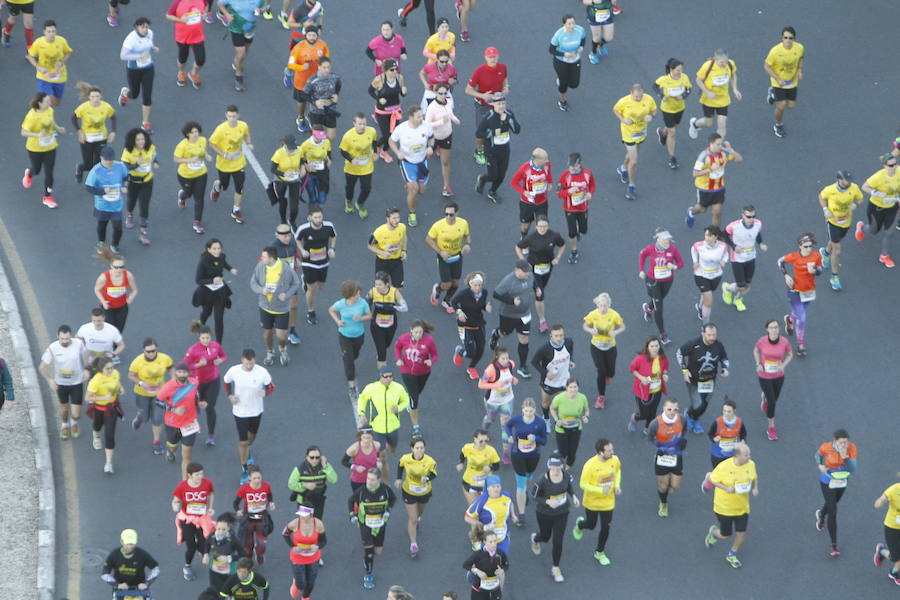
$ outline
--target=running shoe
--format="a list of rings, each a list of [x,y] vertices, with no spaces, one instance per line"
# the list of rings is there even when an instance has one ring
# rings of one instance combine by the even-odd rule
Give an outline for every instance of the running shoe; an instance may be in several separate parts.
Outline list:
[[[483,166],[487,163],[485,154],[483,150],[477,150],[474,154],[474,159],[477,165]]]
[[[453,191],[450,185],[444,185],[442,191],[442,197],[449,198],[453,196]]]
[[[605,395],[598,395],[595,401],[594,408],[600,409],[604,409],[605,407]]]
[[[705,432],[703,427],[700,421],[698,420],[693,420],[693,432],[696,434],[704,434]]]
[[[196,579],[193,569],[191,565],[185,565],[182,570],[183,578],[187,581],[192,581]]]
[[[142,420],[141,416],[139,412],[132,420],[131,425],[132,429],[135,431],[139,430],[139,429],[143,423],[143,418]]]
[[[239,208],[234,210],[230,213],[231,218],[238,224],[244,224],[245,220]]]
[[[293,345],[299,345],[301,340],[300,339],[295,330],[291,330],[288,335],[288,341]]]
[[[767,439],[771,441],[776,441],[779,439],[777,433],[776,429],[773,425],[767,428],[766,436],[767,434]]]
[[[290,358],[288,353],[287,353],[286,349],[282,349],[279,354],[279,361],[281,366],[284,367],[288,366],[290,362]]]
[[[66,425],[60,427],[60,431],[59,433],[60,439],[64,441],[69,439],[70,437],[70,428]]]
[[[605,552],[599,551],[595,551],[593,557],[598,561],[601,566],[607,566],[611,564],[610,559],[606,556]]]
[[[658,515],[660,518],[664,518],[668,517],[668,508],[667,503],[663,502],[659,503],[658,511]]]
[[[421,426],[418,424],[414,424],[410,427],[412,427],[412,433],[411,438],[419,438],[423,437],[421,430]],[[419,521],[420,517],[417,519],[416,528],[418,529],[419,525]]]
[[[629,178],[628,171],[621,166],[616,168],[616,171],[619,176],[621,183],[627,185],[629,182]]]
[[[502,202],[502,198],[496,190],[490,190],[486,193],[486,197],[494,204],[498,204]]]
[[[761,398],[760,409],[763,414],[767,414],[768,410],[768,404],[766,396],[764,392],[761,392]]]
[[[504,450],[501,455],[501,460],[502,464],[508,465],[511,464],[511,455],[509,450]]]
[[[80,436],[80,427],[78,423],[73,423],[71,426],[71,437],[75,439],[79,438]]]
[[[864,241],[865,235],[864,229],[864,224],[862,221],[858,221],[856,225],[855,234],[855,239],[859,242]]]
[[[555,566],[551,568],[551,573],[553,578],[556,583],[560,583],[564,582],[564,578],[561,572],[561,567]]]
[[[567,259],[567,263],[570,264],[577,264],[578,260],[578,252],[576,251],[571,251]]]
[[[302,133],[306,133],[310,131],[310,128],[305,118],[301,117],[296,117],[295,121],[298,132]]]
[[[115,28],[119,26],[119,21],[117,16],[109,15],[106,18],[108,24],[110,28]]]
[[[658,137],[659,142],[662,146],[666,144],[667,137],[667,133],[666,129],[662,127],[659,127],[655,130]]]
[[[705,475],[700,487],[701,488],[701,492],[705,494],[713,488],[711,480],[711,472],[707,472]]]
[[[452,315],[456,312],[450,304],[449,304],[446,300],[441,302],[441,307],[448,313],[446,314]]]
[[[462,29],[460,33],[460,40],[463,42],[468,42],[470,41],[470,37],[468,29]]]
[[[829,555],[832,557],[836,558],[840,556],[840,550],[839,550],[837,545],[835,544],[830,547]]]
[[[368,573],[364,575],[363,584],[364,589],[374,589],[375,585],[375,579],[373,574]]]
[[[211,12],[207,12],[207,14],[205,18],[205,23],[207,24],[211,24],[215,23],[216,19],[216,16]]]
[[[499,341],[500,337],[500,331],[496,328],[494,328],[491,333],[489,344],[490,349],[493,350],[495,349]]]
[[[282,12],[278,15],[278,20],[282,26],[285,30],[289,30],[290,28],[288,24],[288,15]]]
[[[220,184],[221,186],[220,182],[217,178],[213,183],[212,187],[210,191],[210,197],[211,201],[216,202],[218,201],[221,193]]]
[[[151,245],[151,241],[149,237],[148,233],[147,233],[143,231],[139,233],[139,243],[144,246],[148,246]]]
[[[439,302],[438,298],[440,283],[435,283],[432,288],[431,292],[429,296],[429,300],[432,306],[438,306]]]
[[[364,205],[360,205],[357,201],[354,206],[360,219],[365,220],[368,216],[368,211]]]
[[[654,311],[646,301],[642,305],[642,315],[645,322],[650,322],[653,315]]]
[[[831,257],[824,247],[820,247],[819,252],[822,258],[822,265],[824,269],[829,269],[831,265]]]
[[[675,170],[679,167],[679,164],[677,159],[675,156],[671,156],[673,157],[670,157],[667,164],[670,169]]]
[[[275,357],[274,352],[270,351],[267,351],[267,353],[263,361],[263,365],[266,366],[272,366],[274,363]]]
[[[766,98],[766,102],[770,105],[774,105],[775,101],[775,99],[774,90],[772,86],[769,86],[767,90]]]
[[[883,567],[884,557],[883,552],[887,549],[886,545],[882,543],[878,543],[875,548],[875,552],[873,557],[873,561],[876,567]]]
[[[697,318],[700,320],[704,319],[703,318],[702,307],[700,303],[696,303],[695,302],[694,307],[697,313]]]
[[[773,131],[776,136],[780,138],[784,138],[786,134],[784,126],[781,124],[777,124],[777,123],[773,125]]]
[[[536,555],[541,555],[541,547],[539,543],[535,540],[537,533],[530,533],[531,547],[531,551]]]
[[[243,76],[234,76],[234,88],[236,92],[242,92],[246,89],[244,85]]]
[[[205,444],[208,447],[213,447],[216,445],[216,441],[214,435],[212,434],[208,434]]]
[[[387,164],[391,164],[394,160],[390,153],[382,148],[378,148],[378,156]]]
[[[346,199],[345,197],[344,207],[345,213],[349,214],[353,214],[354,212],[354,204],[352,200],[350,199]]]
[[[589,62],[594,65],[599,64],[599,57],[596,53],[592,52],[588,55]]]
[[[240,484],[242,485],[249,482],[249,473],[245,470],[242,469],[242,474],[240,478]]]
[[[660,342],[664,345],[668,345],[671,341],[667,334],[668,333],[662,332],[659,337],[660,338]]]
[[[637,199],[636,187],[633,185],[628,185],[624,196],[626,200],[633,201]]]
[[[734,568],[737,569],[742,567],[742,564],[735,553],[730,552],[726,555],[725,559],[733,569]]]
[[[161,441],[157,440],[152,443],[152,451],[154,455],[162,455],[164,452],[163,446]]]
[[[614,4],[612,8],[613,13],[614,15],[618,15],[622,13],[622,9],[618,4]]]
[[[695,125],[697,118],[692,116],[689,120],[689,127],[688,134],[691,139],[697,139],[698,135],[698,131]]]
[[[518,516],[516,523],[515,523],[517,527],[522,528],[526,525],[526,515],[523,513],[519,513]]]
[[[636,431],[637,425],[634,414],[632,412],[629,416],[627,423],[627,430],[632,433]]]
[[[608,56],[608,50],[605,45],[599,47],[599,55],[600,57],[604,57]]]
[[[135,227],[134,221],[132,213],[126,213],[125,218],[125,228],[129,230],[133,230]]]
[[[82,182],[84,170],[84,166],[82,163],[78,163],[75,168],[74,175],[77,184],[81,184]]]
[[[401,27],[406,27],[407,25],[407,20],[405,15],[403,14],[404,10],[405,9],[401,8],[397,10],[397,14],[399,18],[399,23]]]
[[[722,296],[723,302],[727,305],[732,305],[734,300],[734,294],[728,289],[727,284],[722,286]]]
[[[900,573],[895,572],[893,570],[889,571],[888,576],[896,585],[900,585]]]
[[[3,46],[7,48],[11,46],[11,35],[3,31],[2,36],[2,42]]]
[[[794,323],[794,319],[789,315],[783,315],[783,319],[785,327],[785,331],[790,335],[793,336],[795,332]]]
[[[30,168],[25,168],[22,180],[22,184],[23,188],[28,189],[32,186],[32,177]]]
[[[834,291],[842,291],[842,285],[840,279],[838,275],[832,275],[830,278],[830,282],[831,286]]]
[[[410,544],[410,556],[411,558],[415,558],[418,556],[419,550],[418,544],[414,542]]]
[[[317,320],[317,316],[315,311],[308,311],[306,316],[306,320],[309,325],[313,326],[317,325],[318,321]]]
[[[262,13],[263,18],[266,20],[272,20],[273,18],[270,7],[267,7]]]
[[[546,321],[547,320],[541,319],[539,323],[539,332],[542,333],[546,333],[549,329],[549,327]]]
[[[166,461],[170,463],[174,463],[175,461],[175,452],[169,449],[166,449],[165,454]]]
[[[153,134],[152,126],[150,122],[145,120],[142,124],[141,129],[147,133],[149,134]]]
[[[182,71],[179,71],[177,74],[176,85],[180,87],[184,87],[186,84],[187,78],[186,74]]]
[[[201,80],[198,74],[193,73],[189,73],[188,76],[191,82],[192,86],[196,89],[200,89],[201,85]]]
[[[695,218],[692,211],[692,206],[689,206],[684,220],[685,223],[688,228],[692,228],[694,226]]]
[[[568,110],[568,104],[567,100],[558,100],[558,107],[560,111],[567,112]]]
[[[744,302],[743,297],[739,297],[734,300],[734,305],[736,309],[738,312],[742,312],[747,310],[747,308]]]
[[[407,223],[409,227],[417,227],[418,223],[416,213],[412,212],[410,212],[408,216],[408,220]]]
[[[121,358],[119,355],[115,355],[112,357],[113,365],[117,365],[121,363]],[[109,246],[110,251],[114,254],[120,254],[118,246],[114,245]]]
[[[821,513],[821,509],[815,509],[815,526],[816,530],[820,532],[824,531],[825,527],[825,520]]]
[[[52,195],[46,195],[42,197],[42,204],[50,209],[54,209],[58,207],[58,203],[54,199]]]
[[[582,523],[585,521],[585,517],[578,517],[572,531],[573,538],[577,541],[582,539],[584,534],[583,530],[581,527]]]
[[[298,587],[296,586],[296,582],[292,579],[289,594],[290,592],[290,596],[294,599],[298,599],[300,596],[300,591]]]
[[[525,365],[520,365],[516,370],[516,372],[520,378],[525,379],[531,379],[533,375],[532,374]]]
[[[186,207],[186,197],[185,193],[183,189],[179,189],[177,193],[177,203],[178,207],[182,209]]]
[[[104,466],[104,474],[108,474],[110,475],[114,474],[114,470],[113,465],[111,462],[106,462]]]
[[[705,547],[709,548],[713,545],[718,541],[715,535],[717,529],[717,525],[714,524],[709,526],[704,542]]]
[[[890,255],[886,254],[881,254],[878,259],[885,267],[890,268],[894,268],[895,264]]]
[[[93,450],[103,450],[103,443],[100,436],[99,432],[93,432]]]
[[[120,91],[118,98],[118,104],[124,107],[129,100],[129,87],[123,86]]]
[[[480,376],[477,370],[473,367],[469,367],[466,371],[467,374],[471,380],[475,380],[479,379]]]

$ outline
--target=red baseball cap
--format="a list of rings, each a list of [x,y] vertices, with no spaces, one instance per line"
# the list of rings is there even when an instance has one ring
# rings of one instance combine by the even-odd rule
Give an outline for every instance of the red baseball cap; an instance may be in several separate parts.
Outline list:
[[[485,48],[484,56],[487,57],[495,56],[499,56],[499,52],[497,48],[493,46],[492,46]]]

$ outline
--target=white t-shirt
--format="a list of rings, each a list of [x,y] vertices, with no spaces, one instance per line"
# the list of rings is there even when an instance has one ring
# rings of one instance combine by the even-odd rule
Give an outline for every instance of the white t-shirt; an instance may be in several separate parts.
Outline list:
[[[54,380],[57,385],[78,385],[83,383],[83,374],[84,366],[83,354],[85,350],[84,342],[77,338],[73,338],[67,348],[58,341],[51,343],[43,354],[41,360],[43,364],[51,365],[54,369]]]
[[[391,135],[391,139],[398,144],[399,148],[405,157],[405,160],[411,163],[420,163],[426,160],[426,154],[428,147],[428,140],[434,136],[431,127],[423,121],[417,128],[413,128],[407,120],[396,127]]]
[[[116,344],[122,343],[122,337],[119,331],[115,326],[108,323],[104,323],[103,328],[98,331],[94,326],[92,322],[88,322],[80,327],[77,332],[76,337],[81,338],[84,342],[86,349],[94,355],[101,355],[107,353],[112,353]]]
[[[263,398],[260,394],[272,381],[270,374],[263,366],[256,365],[249,371],[245,370],[241,364],[228,368],[223,380],[226,384],[233,384],[234,394],[238,399],[238,403],[231,406],[233,415],[239,417],[254,417],[260,415],[264,411]]]

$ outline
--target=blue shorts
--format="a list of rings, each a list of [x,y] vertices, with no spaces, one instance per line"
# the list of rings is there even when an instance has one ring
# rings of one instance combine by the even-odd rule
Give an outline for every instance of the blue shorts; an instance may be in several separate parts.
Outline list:
[[[53,83],[40,79],[36,79],[37,83],[37,91],[52,95],[59,99],[62,99],[65,86],[65,83]]]
[[[412,163],[402,159],[399,163],[402,175],[405,182],[415,182],[424,185],[428,183],[429,179],[429,171],[427,161],[423,161],[419,163]]]

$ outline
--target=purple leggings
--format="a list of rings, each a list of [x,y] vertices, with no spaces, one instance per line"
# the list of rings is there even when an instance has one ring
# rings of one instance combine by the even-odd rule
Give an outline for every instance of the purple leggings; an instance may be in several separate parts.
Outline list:
[[[799,292],[793,291],[788,291],[787,296],[792,307],[790,317],[794,324],[796,337],[798,345],[804,345],[806,322],[806,307],[811,301],[805,302],[801,301]]]

